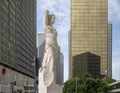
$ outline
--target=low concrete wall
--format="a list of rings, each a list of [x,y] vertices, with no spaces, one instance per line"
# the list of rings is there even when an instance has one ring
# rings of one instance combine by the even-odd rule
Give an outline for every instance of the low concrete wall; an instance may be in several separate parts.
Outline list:
[[[14,82],[15,86],[14,84],[14,90],[17,91],[18,89],[18,91],[22,90],[22,91],[24,90],[24,86],[30,85],[34,85],[34,79],[20,73],[10,69],[6,67],[0,65],[0,92],[9,93],[10,93],[10,88],[11,90],[10,85],[11,87],[11,82]],[[3,69],[5,69],[5,73],[2,72]],[[25,92],[23,92],[21,92],[23,93]]]

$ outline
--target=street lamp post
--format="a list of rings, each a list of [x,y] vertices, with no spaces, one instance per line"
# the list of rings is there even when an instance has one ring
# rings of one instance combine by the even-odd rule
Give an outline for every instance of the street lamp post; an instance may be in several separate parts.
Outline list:
[[[35,93],[39,92],[38,91],[38,74],[40,66],[40,63],[38,58],[35,58],[34,71],[35,84]]]
[[[12,81],[10,84],[10,93],[14,93],[14,83]]]
[[[76,78],[76,93],[77,93],[77,76]]]

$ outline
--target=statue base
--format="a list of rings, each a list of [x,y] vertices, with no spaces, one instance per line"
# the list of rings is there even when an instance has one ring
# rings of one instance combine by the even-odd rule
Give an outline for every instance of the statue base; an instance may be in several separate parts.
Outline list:
[[[61,85],[55,83],[55,81],[52,82],[49,86],[45,86],[43,82],[43,75],[39,75],[39,86],[38,87],[39,93],[63,93],[63,90]]]

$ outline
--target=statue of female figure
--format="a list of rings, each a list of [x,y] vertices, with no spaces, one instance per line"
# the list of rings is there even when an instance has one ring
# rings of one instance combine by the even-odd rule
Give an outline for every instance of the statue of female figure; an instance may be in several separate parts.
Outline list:
[[[44,30],[46,38],[45,47],[44,57],[43,59],[42,66],[39,71],[39,73],[43,75],[43,81],[45,86],[49,86],[53,81],[54,79],[55,81],[55,64],[58,54],[59,49],[57,41],[57,33],[55,29],[54,30],[53,25],[55,22],[55,16],[54,14],[50,15],[49,16],[49,11],[47,10],[45,11],[44,20]]]

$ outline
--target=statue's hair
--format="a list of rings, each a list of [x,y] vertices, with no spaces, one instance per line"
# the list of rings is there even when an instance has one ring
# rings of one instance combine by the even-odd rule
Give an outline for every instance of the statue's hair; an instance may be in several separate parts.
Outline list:
[[[56,16],[53,14],[52,14],[48,16],[48,19],[49,25],[52,17],[52,16]]]

